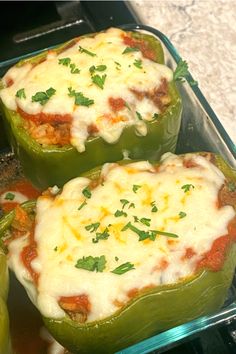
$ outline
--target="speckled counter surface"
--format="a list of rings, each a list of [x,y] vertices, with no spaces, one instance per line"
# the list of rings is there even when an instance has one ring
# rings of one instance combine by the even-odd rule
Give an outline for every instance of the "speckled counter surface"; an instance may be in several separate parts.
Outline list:
[[[236,75],[236,1],[232,0],[132,0],[131,4],[141,19],[142,23],[156,28],[165,34],[171,41],[178,51],[182,58],[188,62],[190,71],[211,106],[234,143],[236,143],[236,87],[235,83]]]

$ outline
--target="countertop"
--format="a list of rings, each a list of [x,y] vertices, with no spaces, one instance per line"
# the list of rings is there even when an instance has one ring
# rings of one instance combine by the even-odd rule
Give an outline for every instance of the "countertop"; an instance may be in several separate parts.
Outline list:
[[[156,28],[165,34],[171,41],[178,51],[181,57],[188,62],[189,69],[195,80],[197,80],[200,88],[232,140],[236,145],[236,88],[235,84],[236,72],[236,1],[232,0],[133,0],[130,3],[140,18],[142,23]]]

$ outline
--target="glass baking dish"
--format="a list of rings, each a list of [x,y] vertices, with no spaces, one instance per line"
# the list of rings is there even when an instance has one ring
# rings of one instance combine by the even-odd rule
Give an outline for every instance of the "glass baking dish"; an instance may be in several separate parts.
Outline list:
[[[236,147],[228,135],[203,95],[190,73],[184,83],[179,84],[179,88],[183,101],[183,108],[182,121],[177,146],[176,152],[181,153],[203,151],[209,151],[220,154],[233,168],[236,168]],[[120,351],[116,354],[141,354],[153,352],[158,353],[162,353],[184,341],[192,338],[202,331],[215,326],[233,321],[236,317],[236,277],[235,277],[224,305],[222,309],[212,315],[202,317],[168,330]],[[15,299],[17,294],[19,303],[18,307],[24,308],[24,313],[29,314],[35,318],[36,328],[42,326],[39,317],[13,276],[12,278],[11,289],[9,299],[9,308],[10,316],[14,313],[13,321],[17,323],[16,316],[22,316],[22,311],[16,310],[17,307]],[[147,26],[130,24],[121,27],[126,30],[135,30],[144,31],[158,37],[162,43],[165,54],[165,60],[167,65],[174,69],[176,65],[181,59],[177,51],[166,36],[158,30]],[[7,178],[14,178],[14,175],[19,173],[19,165],[6,147],[4,139],[4,135],[0,136],[0,147],[1,151],[0,160],[0,171],[7,166],[8,170]],[[12,65],[22,59],[36,54],[40,51],[38,51],[0,63],[0,76]],[[25,315],[24,320],[26,322],[24,334],[31,336],[29,321]],[[5,182],[3,173],[0,177],[0,185]],[[12,336],[21,334],[13,332]],[[40,351],[40,353],[46,353],[46,351]],[[2,131],[1,124],[0,131]]]

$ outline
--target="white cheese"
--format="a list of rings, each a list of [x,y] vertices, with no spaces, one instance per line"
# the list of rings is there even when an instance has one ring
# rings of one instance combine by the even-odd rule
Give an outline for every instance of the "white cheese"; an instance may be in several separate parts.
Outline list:
[[[220,236],[227,234],[228,223],[236,215],[232,206],[217,207],[218,193],[224,181],[224,176],[215,166],[204,157],[194,155],[190,158],[197,166],[190,168],[184,167],[183,158],[170,154],[166,154],[158,171],[146,161],[120,166],[116,164],[105,164],[102,173],[103,183],[91,190],[91,198],[86,198],[83,193],[84,188],[89,185],[90,180],[86,178],[76,178],[67,183],[60,194],[53,199],[43,196],[38,199],[35,236],[39,256],[32,262],[33,269],[40,274],[35,302],[44,316],[61,319],[65,314],[57,302],[61,296],[74,296],[86,294],[91,302],[91,311],[88,316],[88,321],[100,320],[112,314],[118,309],[117,302],[125,303],[129,300],[128,293],[134,289],[141,289],[151,285],[172,284],[192,275],[203,254],[211,249],[213,242]],[[27,271],[21,266],[20,253],[26,239],[19,239],[10,243],[10,265],[27,288],[25,281]],[[106,262],[104,272],[95,272],[74,267],[78,260],[87,256],[98,257],[105,255]],[[155,240],[140,241],[137,233],[131,229],[122,230],[128,222],[140,230],[146,231],[157,230],[176,234],[179,238],[172,238],[165,235],[157,235]],[[119,275],[110,272],[128,261],[136,268]],[[103,232],[107,226],[110,236],[105,240],[100,240],[96,243],[92,242],[98,232]],[[86,231],[86,226],[97,222],[101,223],[96,232]],[[191,259],[184,258],[187,247],[196,252]],[[114,216],[117,210],[123,210],[128,216]],[[150,226],[141,223],[142,218],[149,219]],[[86,199],[86,203],[81,209],[80,206]],[[127,201],[126,205],[122,204],[122,199]],[[155,205],[158,210],[152,210]],[[135,221],[136,216],[140,222]]]
[[[0,90],[0,96],[3,102],[9,109],[16,110],[17,106],[25,112],[32,115],[41,113],[62,115],[67,114],[72,115],[71,134],[71,144],[81,152],[85,150],[85,143],[88,137],[87,130],[90,124],[95,124],[98,129],[97,135],[110,143],[117,142],[124,128],[131,125],[136,125],[136,131],[141,135],[146,135],[145,121],[150,121],[155,113],[159,114],[159,110],[152,100],[145,97],[140,101],[130,89],[146,92],[150,92],[159,87],[161,81],[164,77],[168,82],[172,80],[173,74],[169,68],[143,57],[141,51],[122,54],[126,47],[122,37],[125,32],[114,28],[90,38],[83,38],[70,48],[57,55],[49,53],[45,61],[35,66],[28,64],[10,69],[2,80],[7,85],[7,79],[13,79],[13,85]],[[94,101],[89,107],[75,104],[75,98],[68,95],[68,88],[82,93],[86,97]],[[44,92],[52,87],[57,91],[43,106],[38,102],[33,102],[32,97],[38,92]],[[95,71],[93,75],[106,76],[103,89],[93,83],[91,73],[89,69],[93,66],[97,67],[104,64],[107,68],[103,71]],[[109,97],[116,98],[121,98],[129,105],[118,112],[113,111],[109,103]],[[70,58],[70,62],[81,72],[72,74],[70,66],[59,64],[59,59]],[[16,97],[16,92],[24,87],[25,98]],[[80,51],[81,47],[96,55],[92,56]],[[144,121],[140,123],[135,112],[140,113]],[[141,60],[141,69],[134,65],[137,60]]]

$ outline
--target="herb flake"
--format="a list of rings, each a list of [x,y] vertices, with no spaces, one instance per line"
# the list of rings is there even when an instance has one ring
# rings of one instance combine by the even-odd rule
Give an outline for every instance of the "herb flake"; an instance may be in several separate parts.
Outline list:
[[[41,91],[36,93],[36,94],[32,96],[32,102],[38,102],[42,105],[45,105],[51,97],[55,94],[56,90],[54,88],[50,87],[50,88],[45,91],[46,92]]]
[[[186,61],[181,59],[178,63],[176,68],[173,74],[173,79],[176,81],[183,81],[188,75],[188,65]]]
[[[70,87],[68,89],[69,93],[68,94],[69,97],[74,97],[75,99],[75,105],[87,106],[87,107],[95,103],[93,99],[90,99],[84,96],[83,93],[79,92],[77,92]]]
[[[78,259],[76,264],[75,267],[80,269],[84,269],[90,271],[103,272],[104,268],[105,270],[106,260],[104,255],[103,255],[99,257],[87,256],[89,257],[84,257],[80,259]]]
[[[138,189],[142,187],[139,185],[133,185],[133,188],[132,189],[134,193],[137,193]]]
[[[23,98],[26,99],[25,89],[23,88],[22,88],[17,91],[15,96],[21,99]]]
[[[131,262],[128,262],[124,263],[119,266],[113,270],[111,272],[118,275],[121,275],[131,270],[135,269],[134,264],[130,263]]]
[[[80,46],[79,47],[79,52],[87,54],[93,57],[97,55],[96,54]]]
[[[11,201],[15,199],[15,194],[14,194],[10,192],[6,193],[4,200],[5,199],[6,200],[10,200]]]
[[[99,88],[103,89],[104,87],[105,82],[107,75],[105,74],[101,76],[100,75],[96,75],[92,76],[92,82],[98,86]]]
[[[184,185],[180,188],[184,190],[184,193],[188,192],[188,190],[189,192],[192,187],[192,189],[195,188],[193,184],[186,184]]]
[[[134,63],[132,64],[135,66],[139,69],[140,69],[144,68],[142,66],[142,60],[140,59],[135,59]]]
[[[92,194],[91,193],[91,192],[88,186],[82,190],[82,194],[87,198],[90,199]]]

